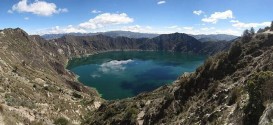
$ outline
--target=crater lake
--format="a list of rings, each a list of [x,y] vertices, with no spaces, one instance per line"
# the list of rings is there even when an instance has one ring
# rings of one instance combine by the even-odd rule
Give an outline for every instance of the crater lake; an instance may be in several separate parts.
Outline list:
[[[89,56],[90,57],[75,58],[69,61],[67,68],[68,69],[79,76],[78,80],[84,84],[91,87],[96,88],[103,98],[107,100],[112,100],[125,98],[134,96],[142,92],[148,92],[153,90],[163,85],[171,83],[184,73],[187,72],[194,72],[196,68],[202,64],[207,57],[202,55],[188,54],[178,53],[174,52],[152,51],[118,51],[116,52],[109,52],[101,53]]]

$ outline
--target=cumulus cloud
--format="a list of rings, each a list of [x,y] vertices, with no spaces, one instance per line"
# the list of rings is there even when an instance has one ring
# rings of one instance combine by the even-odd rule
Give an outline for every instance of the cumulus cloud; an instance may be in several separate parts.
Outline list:
[[[165,2],[167,1],[158,1],[157,3],[158,5],[163,4],[167,3]]]
[[[179,31],[186,30],[193,30],[193,27],[186,26],[184,27],[180,27],[176,25],[174,25],[172,26],[171,26],[165,28],[177,30]],[[177,32],[177,31],[176,31],[176,32]]]
[[[193,30],[193,27],[181,27],[185,30]]]
[[[131,26],[125,26],[121,28],[121,30],[135,32],[144,32],[148,33],[151,32],[152,28],[153,27],[147,26],[133,25]]]
[[[229,22],[233,23],[232,26],[238,28],[248,28],[252,27],[256,28],[257,27],[261,27],[270,26],[271,22],[267,21],[269,22],[254,23],[244,23],[237,20],[232,20]]]
[[[85,33],[93,31],[93,32],[96,31],[103,32],[103,28],[108,27],[112,27],[116,25],[130,23],[134,21],[134,19],[127,16],[127,14],[123,13],[117,14],[119,13],[110,14],[112,13],[105,13],[98,15],[95,17],[86,22],[81,23],[75,26],[70,25],[65,27],[56,26],[51,28],[41,30],[36,32],[36,33],[41,35],[46,34],[52,34],[71,33]],[[148,26],[144,27],[137,25],[133,26],[119,27],[120,28],[114,30],[122,30],[133,31],[138,32],[148,30],[152,28]]]
[[[214,30],[216,28],[214,27],[203,27],[205,28],[201,28],[201,30],[206,31],[210,30]]]
[[[109,62],[104,63],[100,65],[99,71],[104,72],[102,73],[117,72],[123,71],[127,68],[125,66],[123,66],[127,64],[132,62],[134,61],[130,59],[128,60],[123,60],[119,61],[117,60],[113,60]]]
[[[86,29],[95,29],[100,28],[111,25],[124,24],[130,23],[134,21],[134,19],[129,17],[128,16],[126,13],[122,13],[118,14],[114,13],[115,14],[108,13],[104,13],[99,15],[94,18],[93,18],[86,22],[79,24],[80,27]]]
[[[94,9],[95,10],[90,11],[95,14],[102,13],[102,11]]]
[[[38,31],[38,34],[42,35],[45,34],[55,34],[70,33],[87,33],[87,31],[78,27],[77,27],[70,25],[65,27],[56,26],[48,29],[43,29],[45,30]]]
[[[192,12],[194,13],[192,14],[199,15],[200,15],[204,13],[202,10],[196,10]]]
[[[174,29],[179,28],[179,26],[175,25],[171,26],[169,26],[165,28]]]
[[[68,12],[68,9],[64,8],[57,8],[57,7],[54,3],[50,3],[43,1],[36,0],[32,3],[28,3],[28,1],[26,0],[22,0],[17,3],[18,4],[13,5],[11,10],[8,11],[8,13],[12,13],[12,12],[16,11],[20,13],[25,13],[23,12],[30,13],[31,13],[42,16],[52,16],[50,15],[66,12]]]
[[[217,23],[218,21],[219,20],[230,19],[234,18],[233,13],[231,10],[226,10],[228,11],[220,12],[215,12],[215,13],[210,15],[210,17],[203,18],[202,20],[203,22],[212,23]]]

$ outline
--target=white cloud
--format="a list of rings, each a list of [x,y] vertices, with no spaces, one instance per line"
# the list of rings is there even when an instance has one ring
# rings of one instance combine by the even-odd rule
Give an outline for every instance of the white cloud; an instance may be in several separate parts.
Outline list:
[[[78,27],[75,27],[71,25],[70,25],[66,27],[63,27],[57,26],[47,29],[43,29],[45,30],[38,31],[38,34],[42,35],[45,34],[55,34],[70,33],[87,33],[87,31]]]
[[[201,30],[206,31],[210,30],[214,30],[216,28],[214,27],[203,27],[205,28],[201,28]]]
[[[126,31],[139,32],[140,31],[142,27],[138,25],[133,25],[135,26],[124,26],[122,29]]]
[[[12,13],[12,12],[16,11],[20,13],[26,12],[27,13],[31,13],[42,16],[52,16],[50,15],[66,12],[68,12],[68,9],[64,8],[57,8],[57,6],[53,3],[48,3],[44,1],[35,0],[33,3],[29,3],[29,5],[27,0],[22,0],[17,3],[18,4],[13,5],[11,10],[8,11],[8,13]]]
[[[24,17],[24,20],[29,20],[29,17]]]
[[[174,32],[185,30],[193,30],[193,27],[187,27],[189,26],[182,27],[176,26],[178,25],[175,25],[171,26],[165,28],[171,29],[178,30]]]
[[[93,18],[86,22],[79,24],[80,27],[86,29],[93,29],[102,28],[106,26],[112,25],[125,24],[133,22],[135,20],[132,18],[128,17],[126,13],[114,14],[108,13],[104,13],[99,15],[94,18]]]
[[[123,60],[119,61],[117,60],[113,60],[109,62],[104,63],[100,65],[99,71],[104,72],[102,73],[117,72],[123,71],[127,68],[125,66],[123,66],[127,64],[132,62],[134,61],[130,59],[128,60]]]
[[[158,1],[157,3],[158,5],[163,4],[167,3],[165,2],[167,1]]]
[[[187,27],[174,27],[173,29],[166,27],[166,29],[172,29],[170,30],[165,31],[165,33],[171,33],[178,32],[183,33],[196,35],[199,34],[225,34],[236,35],[240,35],[242,31],[237,29],[218,29],[214,27],[205,27],[201,28]],[[163,31],[165,30],[160,30]]]
[[[241,31],[236,30],[232,29],[225,29],[221,30],[216,30],[213,32],[210,33],[213,34],[224,34],[237,35],[237,36],[241,34]]]
[[[232,26],[238,28],[248,28],[252,27],[256,28],[257,27],[261,27],[270,26],[271,22],[267,22],[255,23],[244,23],[237,20],[232,20],[229,22],[233,23]]]
[[[120,29],[118,30],[128,31],[135,32],[150,33],[155,33],[151,30],[154,29],[150,26],[143,26],[137,25],[133,25],[131,26],[124,26]]]
[[[185,30],[193,30],[193,27],[181,27]]]
[[[174,29],[180,27],[176,25],[174,25],[172,26],[171,26],[165,28]]]
[[[238,23],[240,21],[236,20],[232,20],[229,22],[234,23]]]
[[[197,10],[193,11],[193,14],[200,15],[204,13],[202,10]]]
[[[234,18],[233,13],[231,10],[226,10],[228,11],[220,12],[215,12],[213,15],[212,13],[210,17],[206,17],[202,19],[203,22],[212,23],[216,23],[219,21],[217,20],[229,19]]]
[[[11,10],[9,10],[6,12],[12,14],[14,12]]]
[[[102,11],[94,9],[95,10],[90,11],[95,14],[102,13]]]

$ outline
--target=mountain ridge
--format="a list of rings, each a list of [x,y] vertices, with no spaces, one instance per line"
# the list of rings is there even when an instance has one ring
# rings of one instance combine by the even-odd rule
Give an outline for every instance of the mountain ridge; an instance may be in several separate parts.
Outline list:
[[[48,40],[52,39],[56,39],[66,35],[83,36],[92,36],[101,34],[107,36],[114,37],[112,38],[120,37],[137,38],[150,38],[150,39],[164,34],[143,33],[127,31],[107,31],[109,32],[105,32],[89,33],[73,33],[55,34],[46,34],[42,35],[42,37]],[[213,42],[220,41],[230,41],[238,37],[238,36],[223,34],[210,34],[206,35],[204,34],[200,34],[198,35],[190,35],[202,42],[215,41]]]

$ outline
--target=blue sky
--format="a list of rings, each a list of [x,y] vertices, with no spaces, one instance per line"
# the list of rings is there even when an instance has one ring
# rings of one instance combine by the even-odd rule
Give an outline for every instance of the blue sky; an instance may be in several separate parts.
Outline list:
[[[270,9],[273,4],[273,0],[0,0],[0,29],[9,28],[9,27],[14,28],[19,27],[25,30],[30,34],[64,33],[75,32],[98,32],[118,30],[153,33],[170,33],[177,32],[193,34],[216,34],[220,33],[225,34],[241,35],[242,31],[253,26],[256,30],[261,27],[269,26],[273,18],[272,9]]]

